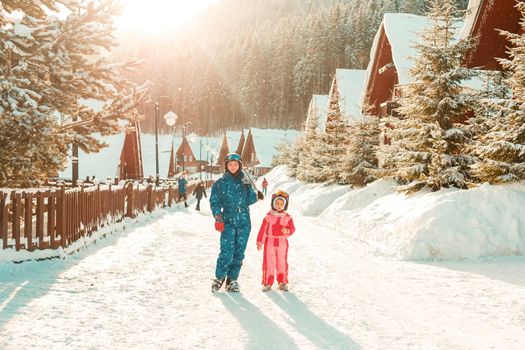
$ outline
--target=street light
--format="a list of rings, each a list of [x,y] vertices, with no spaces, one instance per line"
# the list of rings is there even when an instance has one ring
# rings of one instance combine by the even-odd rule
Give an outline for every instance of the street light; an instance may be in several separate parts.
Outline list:
[[[159,161],[158,140],[158,122],[159,106],[159,102],[155,102],[155,144],[156,164],[156,178],[155,182],[156,186],[159,186]]]
[[[182,152],[183,168],[184,172],[186,170],[185,167],[185,155],[184,151],[185,149],[184,145],[184,141],[186,138],[186,125],[191,124],[193,124],[192,123],[188,121],[184,123],[182,127],[183,129],[183,137],[182,141],[183,143]]]
[[[171,165],[172,160],[177,159],[176,154],[174,155],[172,154],[174,149],[174,126],[178,117],[174,112],[170,111],[163,116],[163,117],[167,125],[172,127],[172,143],[170,157],[170,167]],[[176,173],[176,160],[174,165],[173,163],[174,169],[174,173]],[[168,171],[168,178],[169,176],[169,169]]]
[[[159,170],[159,161],[158,140],[158,121],[160,110],[160,103],[156,101],[155,103],[154,101],[155,109],[155,143],[156,165],[156,181],[155,179],[156,186],[159,186],[160,181]],[[158,98],[159,102],[162,98],[165,98],[169,99],[169,97],[164,95]]]

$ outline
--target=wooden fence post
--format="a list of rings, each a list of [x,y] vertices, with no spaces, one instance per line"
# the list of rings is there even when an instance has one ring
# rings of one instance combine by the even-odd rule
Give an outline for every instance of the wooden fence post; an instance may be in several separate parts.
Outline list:
[[[24,236],[26,240],[25,249],[28,250],[32,250],[33,246],[32,238],[33,230],[32,217],[33,197],[32,193],[28,193],[24,192],[23,195],[25,201],[24,206]]]
[[[36,234],[38,238],[38,242],[36,245],[39,249],[43,249],[44,237],[44,193],[39,191],[37,194],[36,213]]]
[[[20,193],[16,193],[16,191],[12,191],[11,194],[12,216],[12,229],[13,237],[15,240],[15,247],[18,252],[20,249],[20,197]]]
[[[126,198],[126,207],[125,216],[128,217],[133,217],[133,205],[134,187],[132,182],[131,182],[126,185]]]
[[[171,207],[172,205],[173,200],[172,193],[172,186],[173,185],[169,184],[168,189],[168,206]]]
[[[0,236],[2,237],[3,245],[3,249],[7,249],[8,237],[8,214],[7,197],[7,193],[1,192],[0,193],[1,194],[0,201]]]
[[[64,249],[67,245],[66,230],[66,208],[65,193],[65,189],[63,186],[57,193],[56,227],[56,231],[60,233],[60,244]]]
[[[150,183],[147,188],[147,209],[150,213],[151,212],[153,211],[153,204],[152,204],[154,200],[153,195],[153,187]]]

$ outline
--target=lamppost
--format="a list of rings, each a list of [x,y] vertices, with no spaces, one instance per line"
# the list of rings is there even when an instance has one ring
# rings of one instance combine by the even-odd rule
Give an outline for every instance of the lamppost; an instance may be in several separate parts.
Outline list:
[[[167,125],[172,127],[172,140],[171,151],[175,150],[174,149],[174,126],[178,117],[174,112],[170,111],[163,116]],[[176,162],[175,160],[174,169],[175,167],[174,171],[176,174]],[[173,158],[173,159],[177,159],[176,154]],[[171,158],[173,156],[172,152],[171,154],[170,152],[170,156]],[[172,160],[170,157],[170,159],[170,164]]]
[[[155,143],[156,165],[156,178],[155,182],[156,186],[159,186],[160,181],[159,174],[159,161],[158,140],[158,121],[160,110],[160,104],[158,101],[154,102],[155,108]],[[169,97],[164,95],[158,98],[159,102],[162,98],[166,98],[169,99]]]
[[[183,129],[183,141],[182,154],[183,168],[184,172],[186,170],[185,165],[185,154],[184,149],[185,151],[184,142],[186,139],[186,125],[191,124],[192,124],[191,122],[187,121],[188,122],[184,122],[182,127]]]
[[[155,182],[156,186],[159,186],[159,161],[158,140],[158,124],[159,106],[159,102],[155,102],[155,145],[156,165],[156,173]]]
[[[200,147],[199,148],[199,180],[202,180],[202,172],[203,168],[202,163],[202,138],[201,136],[199,143]]]

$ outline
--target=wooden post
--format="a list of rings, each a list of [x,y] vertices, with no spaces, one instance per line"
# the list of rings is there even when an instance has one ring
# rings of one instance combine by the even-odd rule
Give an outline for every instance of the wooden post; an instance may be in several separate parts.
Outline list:
[[[55,242],[56,236],[56,225],[55,221],[56,217],[56,193],[49,190],[48,193],[47,217],[47,235],[49,236],[50,244],[50,248],[54,249],[58,246]]]
[[[38,238],[38,245],[39,249],[43,249],[44,241],[44,195],[46,195],[42,192],[38,192],[36,197],[37,201],[36,206],[36,234]]]
[[[33,197],[32,193],[25,193],[24,191],[23,196],[25,200],[24,207],[24,236],[26,240],[25,246],[26,250],[32,250],[33,246],[32,237],[33,232],[32,227],[33,229],[32,218],[32,210],[33,204],[32,206]]]
[[[67,245],[66,232],[66,225],[65,227],[66,221],[65,217],[66,212],[65,189],[66,188],[62,187],[57,193],[56,228],[56,232],[60,233],[61,238],[60,240],[60,244],[64,249]]]
[[[153,204],[152,206],[153,200],[153,187],[150,183],[147,188],[147,211],[152,212],[153,210]]]
[[[13,237],[15,240],[15,247],[18,252],[21,248],[20,245],[20,193],[16,193],[16,191],[12,191],[11,194],[12,216],[12,229]]]
[[[133,183],[131,182],[126,185],[126,207],[125,216],[128,217],[133,217],[133,200],[134,192]]]
[[[3,245],[3,249],[7,249],[8,237],[8,216],[7,197],[7,193],[1,192],[0,193],[0,236],[2,237]]]
[[[172,187],[171,183],[168,187],[168,206],[171,207],[172,205],[173,200],[172,193]]]

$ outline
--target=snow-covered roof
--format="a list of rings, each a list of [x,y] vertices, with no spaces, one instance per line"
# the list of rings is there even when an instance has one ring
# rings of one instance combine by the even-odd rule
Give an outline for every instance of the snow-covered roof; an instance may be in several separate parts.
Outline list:
[[[308,119],[314,112],[318,121],[318,125],[317,130],[319,132],[324,130],[326,126],[327,114],[328,104],[329,98],[328,100],[328,95],[313,95],[308,109],[306,124],[308,124]]]
[[[473,32],[476,21],[480,13],[484,0],[470,0],[467,8],[467,12],[463,27],[460,33],[460,38],[463,39],[469,38]]]
[[[406,84],[414,81],[408,72],[413,65],[413,61],[408,57],[416,57],[417,51],[414,46],[419,40],[418,34],[432,25],[431,20],[427,17],[410,14],[392,13],[385,13],[382,26],[392,48],[392,57],[398,74],[399,84]]]
[[[336,69],[336,73],[334,81],[337,81],[337,86],[339,93],[339,105],[341,112],[348,122],[358,122],[362,121],[361,106],[362,106],[360,97],[362,93],[366,72],[365,70],[343,69]],[[329,90],[333,92],[333,89]]]
[[[414,63],[413,58],[417,57],[417,51],[415,45],[419,40],[419,33],[432,26],[432,22],[430,18],[413,14],[395,13],[385,13],[382,23],[375,36],[370,53],[370,60],[365,75],[365,82],[369,82],[372,74],[373,65],[375,61],[381,33],[383,29],[392,49],[392,59],[397,72],[399,84],[404,85],[412,82],[413,78],[409,72]],[[478,87],[481,83],[479,79],[475,78],[469,82],[465,82],[465,86],[472,87]],[[459,31],[464,25],[465,21],[457,21],[454,26],[458,32],[456,38],[460,38]],[[366,95],[366,88],[362,90],[361,101],[365,101]],[[473,2],[483,0],[473,0]]]

